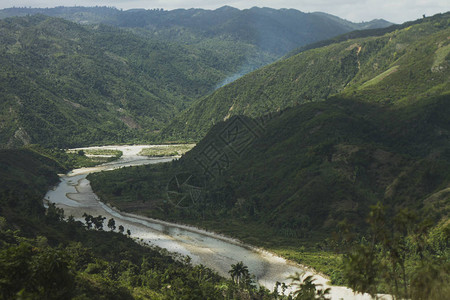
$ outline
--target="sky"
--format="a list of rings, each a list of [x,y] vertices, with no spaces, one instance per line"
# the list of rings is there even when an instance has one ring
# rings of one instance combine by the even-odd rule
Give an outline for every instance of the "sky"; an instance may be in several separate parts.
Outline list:
[[[424,15],[429,16],[439,13],[450,11],[450,0],[336,0],[235,0],[231,1],[209,0],[0,0],[0,8],[17,7],[44,7],[67,6],[105,6],[114,7],[122,9],[142,8],[146,9],[161,8],[169,10],[180,8],[194,8],[215,9],[227,5],[242,9],[249,8],[255,6],[261,7],[282,8],[293,8],[305,12],[312,12],[319,11],[329,13],[354,22],[368,21],[381,18],[396,23],[400,23],[413,20],[420,18]]]

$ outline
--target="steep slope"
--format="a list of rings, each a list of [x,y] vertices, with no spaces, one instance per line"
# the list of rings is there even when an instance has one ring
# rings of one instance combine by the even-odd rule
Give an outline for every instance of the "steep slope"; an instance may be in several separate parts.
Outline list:
[[[243,56],[245,60],[236,74],[229,81],[269,63],[284,55],[295,48],[353,30],[389,26],[389,22],[374,21],[365,23],[353,23],[328,14],[312,13],[307,14],[293,9],[276,9],[254,7],[250,9],[241,10],[227,6],[215,10],[193,9],[179,9],[168,11],[160,9],[153,10],[135,9],[124,11],[106,7],[61,7],[42,9],[20,8],[8,8],[0,11],[0,17],[11,16],[21,16],[38,13],[56,17],[60,17],[83,24],[95,24],[102,23],[128,29],[142,36],[192,45],[200,49],[214,50],[231,60],[236,56]]]
[[[429,18],[405,28],[393,31],[382,36],[371,36],[363,38],[352,39],[305,51],[297,55],[270,65],[252,73],[216,91],[211,95],[197,101],[188,109],[177,117],[164,131],[164,135],[177,137],[184,136],[195,138],[202,137],[212,125],[235,115],[259,116],[288,107],[312,101],[319,101],[338,93],[372,101],[400,103],[408,96],[414,96],[407,101],[426,95],[439,95],[448,91],[449,79],[448,39],[449,33],[449,13]]]
[[[178,111],[186,107],[193,99],[208,93],[229,74],[234,73],[241,62],[238,57],[231,61],[210,51],[145,39],[121,30],[101,25],[86,27],[71,22],[39,15],[28,17],[0,20],[0,89],[1,99],[0,116],[1,120],[0,139],[3,148],[32,143],[65,147],[93,143],[129,142],[135,139],[141,139],[158,130]]]

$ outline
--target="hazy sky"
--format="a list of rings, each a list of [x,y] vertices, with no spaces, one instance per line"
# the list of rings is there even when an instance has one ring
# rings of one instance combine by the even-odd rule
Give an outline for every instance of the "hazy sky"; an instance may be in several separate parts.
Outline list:
[[[397,23],[419,19],[424,14],[428,16],[438,13],[442,13],[450,10],[450,0],[340,0],[237,0],[231,1],[207,0],[108,0],[0,0],[0,8],[29,6],[34,7],[79,6],[111,6],[124,9],[139,8],[149,9],[154,8],[174,9],[179,8],[195,8],[214,9],[226,5],[232,6],[240,9],[254,7],[252,6],[279,8],[294,8],[304,12],[323,11],[355,22],[366,21],[377,18],[383,18],[389,21]]]

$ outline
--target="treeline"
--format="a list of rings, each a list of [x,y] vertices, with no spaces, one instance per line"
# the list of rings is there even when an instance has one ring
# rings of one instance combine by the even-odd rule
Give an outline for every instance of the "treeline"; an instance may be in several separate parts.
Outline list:
[[[378,292],[388,293],[396,299],[444,299],[450,291],[448,284],[450,280],[450,253],[449,249],[450,225],[448,218],[444,218],[437,223],[432,219],[420,217],[410,209],[398,209],[396,213],[388,209],[380,203],[371,207],[367,220],[369,227],[367,235],[357,238],[354,232],[346,221],[340,224],[340,241],[338,248],[346,253],[343,259],[343,280],[355,291],[368,293],[375,297]]]

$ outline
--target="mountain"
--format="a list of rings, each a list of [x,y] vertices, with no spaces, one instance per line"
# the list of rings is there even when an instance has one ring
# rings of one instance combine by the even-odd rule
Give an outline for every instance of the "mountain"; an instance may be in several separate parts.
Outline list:
[[[318,13],[305,13],[292,9],[253,8],[241,10],[227,6],[215,10],[193,9],[179,9],[167,11],[162,9],[146,10],[142,9],[120,10],[108,7],[67,7],[45,8],[12,8],[0,10],[0,17],[22,16],[36,14],[42,14],[57,17],[61,17],[82,24],[96,24],[101,23],[123,28],[149,38],[192,45],[198,48],[213,50],[228,56],[233,55],[246,56],[246,61],[241,66],[238,72],[225,83],[276,60],[295,48],[351,31],[361,29],[390,26],[389,22],[377,20],[363,23],[353,23],[328,14]]]
[[[360,291],[391,293],[398,298],[441,299],[448,294],[449,265],[450,115],[449,65],[450,61],[449,12],[382,34],[359,33],[360,37],[314,47],[248,75],[199,100],[164,132],[177,139],[181,132],[203,139],[180,159],[167,164],[126,168],[89,175],[92,187],[101,198],[115,206],[158,218],[193,224],[234,236],[325,272],[333,283],[346,283]],[[212,68],[200,56],[190,55],[196,48],[152,41],[104,25],[82,26],[66,21],[40,16],[1,20],[1,140],[12,146],[16,143],[34,141],[49,145],[128,140],[133,132],[120,117],[122,113],[157,131],[169,118],[167,113],[202,94],[226,75],[224,70]],[[6,178],[0,187],[0,290],[2,298],[134,298],[270,298],[269,292],[223,280],[201,266],[195,267],[151,249],[141,247],[122,235],[103,231],[86,230],[81,222],[63,222],[63,212],[50,205],[45,214],[41,199],[47,187],[57,181],[56,173],[64,170],[60,164],[31,150],[0,150],[0,178]],[[181,72],[193,65],[206,72],[201,78]],[[174,65],[160,64],[174,58]],[[210,81],[212,74],[221,74]]]
[[[212,95],[198,101],[189,112],[174,133],[182,132],[181,125],[193,125],[183,133],[207,133],[197,145],[180,159],[168,165],[136,168],[89,176],[92,186],[101,198],[119,208],[140,207],[135,212],[162,219],[192,224],[230,235],[317,268],[331,276],[334,283],[343,282],[339,270],[342,266],[332,254],[323,251],[342,252],[346,246],[334,238],[344,224],[353,224],[360,240],[369,230],[365,221],[373,205],[379,202],[390,208],[389,218],[405,209],[416,212],[419,221],[430,232],[437,228],[448,228],[450,173],[450,137],[449,14],[444,14],[384,35],[350,40],[307,51],[254,72],[218,90]],[[440,249],[448,249],[448,234],[442,233],[443,243],[439,242]],[[437,250],[431,255],[449,255]],[[172,191],[178,191],[174,199]],[[207,123],[214,117],[216,122]]]
[[[249,237],[250,241],[272,246],[277,240],[280,244],[283,237],[312,237],[312,232],[329,232],[346,218],[362,228],[370,206],[380,201],[393,207],[417,209],[434,220],[449,216],[448,191],[450,184],[450,117],[449,95],[425,98],[404,106],[391,106],[359,100],[337,97],[324,101],[303,104],[263,118],[253,119],[243,116],[235,116],[214,126],[196,147],[170,166],[156,168],[146,167],[89,176],[93,187],[102,197],[116,206],[128,205],[135,192],[139,190],[139,210],[155,217],[212,226],[214,230],[229,230],[235,235]],[[190,184],[203,190],[205,199],[195,204],[188,203],[187,207],[167,206],[166,183],[174,176],[190,179]],[[161,212],[154,207],[166,207]],[[126,183],[126,177],[134,179]],[[238,228],[247,225],[243,231]],[[231,230],[232,224],[239,224]]]
[[[337,22],[340,22],[342,25],[347,26],[352,28],[352,31],[357,30],[364,30],[382,28],[390,27],[390,26],[394,24],[383,19],[375,19],[367,22],[355,23],[346,20],[327,13],[319,12],[314,12],[313,14],[321,16],[325,18],[331,19]]]
[[[261,50],[279,55],[283,55],[294,48],[346,32],[361,29],[386,27],[393,24],[383,20],[376,20],[360,23],[354,23],[329,14],[321,13],[303,13],[294,9],[277,9],[255,7],[248,9],[240,10],[229,6],[225,6],[215,10],[193,9],[179,9],[167,11],[160,9],[149,10],[139,9],[133,9],[125,11],[107,7],[67,7],[45,8],[8,8],[0,11],[0,17],[23,16],[27,15],[40,14],[63,18],[83,24],[93,24],[102,23],[125,28],[138,28],[145,29],[163,39],[180,40],[190,43],[198,41],[199,36],[203,39],[210,37],[231,38],[249,43],[258,46]]]
[[[182,136],[197,139],[205,135],[211,126],[234,115],[243,115],[255,117],[311,101],[319,101],[336,94],[341,94],[371,101],[398,104],[428,95],[439,95],[448,91],[449,77],[448,56],[449,12],[404,26],[387,29],[388,33],[379,37],[379,32],[386,29],[350,34],[350,40],[344,37],[338,38],[338,44],[328,40],[323,47],[313,47],[298,54],[260,69],[220,89],[202,99],[197,100],[192,106],[175,118],[163,132],[166,137],[180,138]],[[361,38],[351,38],[356,35],[365,36]]]
[[[2,40],[0,51],[1,68],[0,83],[3,101],[0,114],[3,125],[0,134],[3,147],[12,147],[32,143],[63,147],[100,143],[117,143],[151,139],[179,112],[188,107],[193,100],[209,94],[216,88],[256,68],[269,63],[292,48],[319,38],[325,38],[350,30],[351,24],[335,26],[325,17],[306,14],[293,10],[253,9],[241,11],[227,6],[214,11],[198,10],[155,11],[141,10],[122,11],[109,8],[60,7],[52,9],[26,9],[14,8],[2,10],[0,16],[29,15],[24,17],[1,20]],[[36,14],[41,13],[64,17],[86,25],[82,25]],[[263,29],[267,34],[267,38],[261,39],[257,32]],[[285,45],[278,50],[268,49],[276,45]]]
[[[84,26],[60,19],[38,15],[0,20],[0,93],[2,101],[0,109],[1,126],[0,139],[2,147],[10,147],[37,142],[43,145],[64,147],[97,143],[131,142],[135,139],[143,139],[156,132],[179,111],[187,107],[192,100],[209,93],[230,74],[236,72],[242,63],[242,57],[236,56],[232,59],[218,55],[214,52],[166,42],[149,40],[122,30],[103,25]]]

